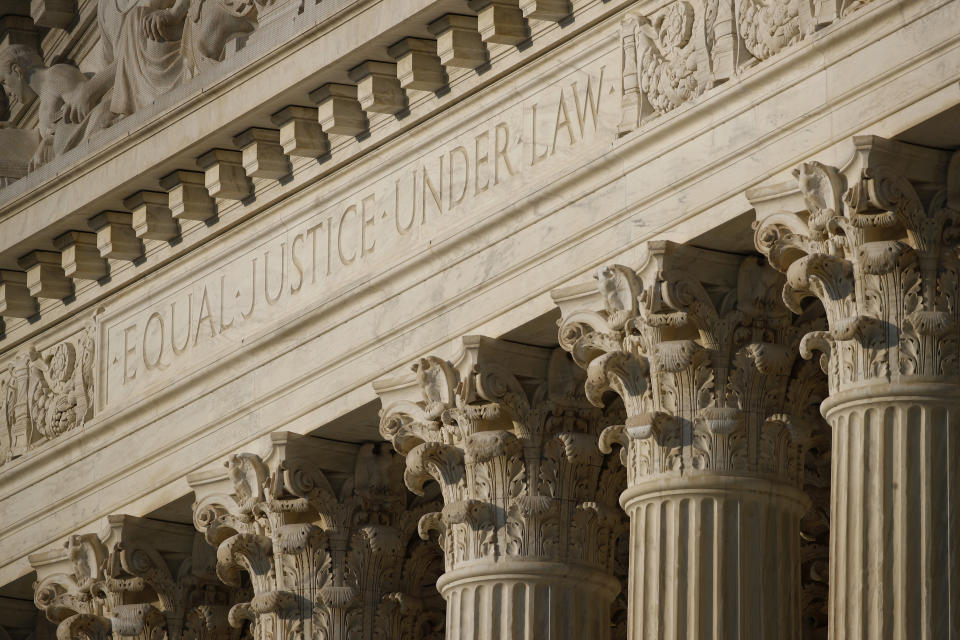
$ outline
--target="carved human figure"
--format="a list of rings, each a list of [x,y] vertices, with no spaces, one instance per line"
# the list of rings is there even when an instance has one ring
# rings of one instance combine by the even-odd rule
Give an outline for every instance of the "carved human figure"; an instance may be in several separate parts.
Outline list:
[[[24,45],[13,45],[0,53],[0,83],[9,97],[25,103],[37,99],[39,103],[38,113],[40,141],[28,168],[33,170],[46,163],[56,156],[72,148],[88,134],[110,125],[111,116],[102,109],[93,110],[78,120],[67,114],[64,98],[80,89],[90,81],[77,67],[67,64],[57,64],[47,68],[40,57],[35,51]]]
[[[158,42],[181,40],[180,50],[183,60],[183,72],[186,77],[192,77],[224,58],[225,46],[230,39],[253,31],[261,8],[274,4],[274,0],[177,0],[168,7],[144,16],[143,27],[146,37]]]

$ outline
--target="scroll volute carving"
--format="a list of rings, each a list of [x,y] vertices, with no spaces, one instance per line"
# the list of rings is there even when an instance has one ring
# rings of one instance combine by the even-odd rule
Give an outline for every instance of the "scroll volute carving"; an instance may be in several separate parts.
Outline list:
[[[435,357],[421,358],[412,367],[414,376],[375,383],[382,402],[381,432],[406,459],[405,483],[413,492],[422,492],[429,481],[437,482],[443,495],[443,511],[425,515],[420,522],[420,534],[425,538],[436,532],[449,571],[473,561],[511,557],[582,563],[609,572],[613,564],[616,540],[626,526],[616,501],[624,479],[619,463],[604,461],[595,442],[602,427],[622,419],[619,414],[607,415],[590,405],[582,393],[583,376],[563,352],[475,336],[463,338],[463,351],[454,363]]]
[[[35,603],[57,627],[58,640],[104,640],[121,637],[176,640],[229,640],[227,614],[232,594],[217,582],[213,570],[212,555],[192,527],[118,515],[108,517],[107,528],[102,534],[73,534],[61,549],[30,556],[30,561],[37,571],[39,581],[34,585]]]
[[[349,470],[340,463],[330,470],[332,456],[316,438],[279,433],[273,434],[271,449],[265,456],[243,453],[228,457],[224,473],[191,476],[190,480],[196,491],[195,524],[217,550],[217,573],[226,584],[251,587],[251,598],[232,607],[228,622],[237,628],[249,621],[255,639],[298,637],[335,639],[443,638],[444,604],[434,586],[443,566],[439,554],[415,535],[418,517],[433,508],[429,499],[414,498],[403,488],[401,460],[383,444],[365,444],[349,457]]]
[[[618,264],[598,270],[596,287],[580,287],[554,294],[563,312],[560,331],[560,343],[587,372],[586,395],[595,405],[602,405],[612,396],[621,398],[626,409],[625,423],[605,430],[600,439],[601,448],[608,451],[613,444],[622,444],[631,484],[662,474],[731,473],[772,477],[799,487],[804,444],[820,419],[815,410],[823,393],[820,373],[794,356],[806,319],[795,320],[778,300],[783,278],[756,257],[746,258],[661,242],[648,244],[648,260],[640,272]]]
[[[873,137],[854,137],[855,160],[843,170],[816,162],[803,163],[794,173],[796,183],[748,191],[758,210],[755,243],[774,267],[786,274],[782,297],[792,312],[803,313],[813,298],[821,303],[826,315],[827,328],[805,334],[799,348],[805,358],[821,351],[820,364],[829,375],[832,392],[872,382],[911,378],[957,381],[960,278],[958,215],[960,211],[960,156]]]
[[[94,372],[94,328],[91,324],[73,336],[41,350],[31,347],[11,358],[4,370],[0,370],[0,465],[27,452],[37,445],[83,426],[93,416]]]

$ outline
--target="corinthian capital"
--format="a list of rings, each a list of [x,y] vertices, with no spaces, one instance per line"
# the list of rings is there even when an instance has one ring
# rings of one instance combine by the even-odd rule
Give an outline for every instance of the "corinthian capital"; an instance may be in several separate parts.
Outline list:
[[[757,210],[755,244],[786,277],[782,298],[792,311],[803,314],[811,297],[819,301],[825,312],[828,328],[807,334],[799,347],[805,358],[821,350],[821,364],[830,377],[831,392],[864,384],[907,377],[957,381],[960,278],[958,255],[960,200],[960,155],[862,135],[854,138],[855,154],[852,162],[842,169],[815,162],[806,162],[794,171],[795,183],[754,189],[747,194]]]
[[[560,343],[587,372],[586,396],[600,407],[611,393],[621,398],[627,411],[624,424],[608,428],[601,437],[601,448],[608,451],[613,444],[623,445],[631,486],[659,475],[685,475],[712,472],[767,476],[800,487],[803,445],[818,419],[814,412],[819,391],[816,373],[797,363],[794,354],[803,330],[778,300],[783,278],[760,260],[687,247],[666,242],[649,243],[645,264],[638,271],[619,264],[601,268],[596,275],[596,284],[570,287],[553,293],[562,313]]]
[[[217,582],[213,569],[213,557],[192,527],[123,515],[109,516],[103,532],[72,535],[61,549],[31,555],[29,559],[39,577],[33,588],[35,604],[57,628],[57,640],[107,640],[112,637],[223,640],[228,638],[227,613],[232,593]]]
[[[367,444],[357,447],[283,432],[272,434],[267,452],[232,454],[219,471],[193,473],[188,479],[196,494],[194,524],[217,550],[217,575],[228,585],[252,584],[252,598],[233,606],[228,615],[231,626],[240,627],[247,621],[253,623],[255,640],[296,636],[336,640],[358,637],[440,639],[443,634],[443,603],[433,585],[442,568],[439,553],[416,537],[418,517],[433,508],[428,499],[412,499],[402,485],[402,462],[384,445]]]
[[[405,482],[413,492],[422,492],[427,481],[438,482],[445,502],[441,512],[426,515],[419,524],[423,537],[436,530],[445,553],[448,571],[485,559],[519,558],[580,563],[608,572],[612,567],[615,542],[625,526],[615,502],[621,483],[619,465],[606,463],[595,444],[602,427],[615,421],[590,405],[582,394],[582,376],[564,352],[475,336],[464,337],[461,352],[452,362],[433,356],[420,359],[412,365],[413,375],[374,384],[382,402],[381,432],[406,459]]]

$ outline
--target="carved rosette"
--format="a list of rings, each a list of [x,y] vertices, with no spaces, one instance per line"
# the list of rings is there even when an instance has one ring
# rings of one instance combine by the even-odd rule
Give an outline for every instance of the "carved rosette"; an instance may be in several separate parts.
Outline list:
[[[618,265],[599,269],[597,288],[573,296],[557,291],[563,314],[559,342],[587,372],[586,396],[598,406],[618,396],[626,407],[625,423],[607,428],[600,437],[601,450],[608,451],[617,443],[628,475],[628,486],[620,499],[631,519],[630,637],[687,637],[687,628],[698,637],[766,638],[775,630],[779,637],[797,638],[800,631],[800,520],[810,503],[803,493],[805,448],[812,434],[824,428],[815,408],[824,393],[823,375],[810,363],[803,363],[795,353],[804,328],[778,302],[783,278],[757,258],[745,258],[660,242],[648,244],[648,260],[640,272]],[[748,628],[709,602],[722,593],[744,607],[764,611],[757,626]],[[698,571],[711,576],[708,588],[692,578]],[[736,548],[754,550],[747,554],[726,552]]]
[[[455,363],[436,357],[421,358],[413,367],[416,380],[388,381],[375,385],[384,405],[381,415],[381,432],[406,459],[405,484],[418,493],[430,479],[440,485],[444,509],[422,517],[419,531],[425,538],[435,533],[444,553],[447,571],[438,584],[448,601],[448,638],[540,638],[522,622],[529,616],[544,621],[543,637],[609,638],[611,605],[620,587],[613,571],[618,539],[627,527],[615,501],[624,476],[617,461],[605,461],[596,444],[601,427],[616,420],[590,405],[582,394],[582,375],[563,352],[471,336],[464,339],[464,351]],[[493,598],[513,613],[491,626],[473,618],[468,610],[478,598]]]
[[[31,555],[30,560],[39,575],[34,587],[35,604],[57,628],[57,640],[104,640],[121,638],[181,640],[227,640],[231,637],[227,623],[227,614],[233,593],[218,582],[214,571],[212,554],[192,527],[118,515],[109,517],[109,528],[105,534],[72,534],[62,550]]]
[[[251,622],[253,640],[273,640],[278,638],[440,640],[443,636],[443,603],[434,586],[443,566],[439,552],[416,536],[418,518],[433,506],[427,500],[410,498],[403,486],[401,460],[382,445],[367,444],[360,447],[352,474],[320,471],[323,456],[302,454],[313,438],[274,433],[275,442],[291,451],[268,461],[254,454],[232,455],[225,463],[233,490],[227,495],[215,494],[199,500],[195,506],[195,525],[217,549],[217,575],[230,586],[251,585],[253,597],[229,610],[229,623],[236,628]]]
[[[0,465],[25,453],[36,446],[70,431],[82,428],[86,421],[92,418],[94,383],[94,327],[92,323],[74,336],[41,351],[33,348],[14,356],[4,370],[0,372]]]
[[[820,352],[819,362],[829,377],[830,394],[821,409],[833,428],[829,618],[830,637],[873,638],[871,627],[901,630],[910,637],[940,637],[938,629],[960,629],[960,610],[952,596],[960,587],[951,558],[957,553],[954,497],[960,489],[960,477],[948,471],[960,464],[960,440],[956,437],[960,404],[960,370],[958,364],[960,281],[958,218],[960,211],[960,155],[864,136],[854,138],[855,158],[844,170],[808,161],[795,171],[796,184],[759,188],[747,193],[758,208],[755,244],[786,277],[782,295],[787,307],[799,314],[822,309],[827,327],[804,335],[799,350],[807,359]],[[932,617],[916,613],[936,610]],[[886,593],[910,595],[891,598]]]

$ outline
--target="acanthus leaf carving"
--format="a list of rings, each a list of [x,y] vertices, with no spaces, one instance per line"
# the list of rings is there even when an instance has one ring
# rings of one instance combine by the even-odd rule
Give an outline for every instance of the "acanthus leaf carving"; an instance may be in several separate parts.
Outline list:
[[[828,328],[808,333],[799,344],[803,357],[812,358],[815,350],[822,353],[821,363],[829,376],[831,392],[873,380],[890,380],[904,376],[939,376],[949,370],[949,363],[956,362],[958,334],[956,239],[953,232],[958,213],[947,205],[948,181],[958,180],[950,174],[939,187],[914,184],[883,157],[897,152],[896,143],[866,138],[857,147],[866,160],[846,171],[849,179],[838,169],[814,162],[804,163],[794,174],[808,210],[802,212],[770,215],[756,223],[755,242],[759,250],[770,256],[771,264],[788,276],[782,294],[791,312],[804,314],[808,297],[818,300],[825,312]]]
[[[95,351],[94,328],[90,325],[71,337],[42,350],[32,347],[12,357],[5,371],[0,371],[0,464],[27,453],[30,449],[70,431],[81,429],[93,415],[94,376],[93,372]]]
[[[38,580],[34,587],[34,602],[57,627],[57,640],[86,640],[111,637],[162,638],[169,640],[227,640],[227,607],[238,594],[217,583],[216,576],[206,570],[212,564],[206,556],[210,553],[199,541],[198,534],[190,527],[126,516],[110,516],[105,534],[72,534],[63,549],[31,555],[29,560],[37,570]]]
[[[432,497],[412,498],[402,487],[400,458],[378,443],[361,445],[353,455],[353,473],[322,469],[322,440],[280,433],[273,435],[269,456],[247,453],[230,456],[217,482],[224,487],[218,494],[198,495],[194,520],[217,550],[217,572],[225,582],[251,585],[250,598],[230,609],[230,625],[238,626],[250,622],[254,640],[295,637],[352,640],[356,638],[394,638],[392,629],[430,629],[425,637],[442,638],[443,616],[439,595],[431,586],[441,568],[441,554],[417,537],[418,524],[437,503]]]

